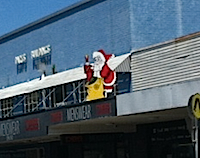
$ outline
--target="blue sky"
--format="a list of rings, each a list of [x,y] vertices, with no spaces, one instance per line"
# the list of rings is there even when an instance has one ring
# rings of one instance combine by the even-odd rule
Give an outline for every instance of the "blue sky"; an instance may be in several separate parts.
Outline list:
[[[68,6],[78,2],[82,0],[0,0],[0,36],[1,36],[28,24],[44,17],[62,9]]]

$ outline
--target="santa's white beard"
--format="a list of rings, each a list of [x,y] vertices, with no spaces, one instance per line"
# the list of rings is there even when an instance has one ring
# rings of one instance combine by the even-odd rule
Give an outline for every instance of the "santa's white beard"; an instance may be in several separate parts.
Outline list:
[[[101,77],[100,72],[102,69],[105,63],[103,62],[101,63],[94,63],[94,69],[93,67],[94,73],[94,77],[102,78]]]

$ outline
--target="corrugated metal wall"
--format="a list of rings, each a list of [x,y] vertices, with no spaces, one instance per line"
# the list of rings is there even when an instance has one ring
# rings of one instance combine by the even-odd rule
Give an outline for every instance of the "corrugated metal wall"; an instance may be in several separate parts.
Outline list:
[[[130,65],[130,56],[128,56],[120,65],[116,67],[115,72],[130,72],[130,68],[131,70]]]
[[[154,47],[134,52],[131,56],[132,83],[133,91],[135,91],[154,87],[186,81],[195,79],[200,78],[200,37],[198,37],[187,39],[183,38],[177,39],[168,43],[158,45]]]

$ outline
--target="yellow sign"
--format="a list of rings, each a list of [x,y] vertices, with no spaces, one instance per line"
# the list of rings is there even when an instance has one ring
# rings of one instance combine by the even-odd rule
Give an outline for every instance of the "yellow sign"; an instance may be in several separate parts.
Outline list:
[[[194,116],[198,119],[200,118],[200,94],[196,93],[198,94],[193,95],[190,99],[189,107],[190,105],[191,107],[191,109]]]

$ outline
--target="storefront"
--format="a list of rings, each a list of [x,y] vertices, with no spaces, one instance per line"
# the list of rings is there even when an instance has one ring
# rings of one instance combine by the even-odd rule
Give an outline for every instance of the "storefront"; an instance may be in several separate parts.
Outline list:
[[[81,137],[81,140],[83,136],[72,137],[68,138],[71,143],[72,141],[72,145],[67,145],[67,149],[65,145],[67,143],[63,142],[63,136],[56,134],[54,134],[59,132],[55,130],[53,135],[49,130],[50,126],[63,125],[63,130],[67,124],[74,124],[77,122],[83,121],[94,120],[100,118],[108,118],[116,115],[116,105],[115,98],[109,98],[96,101],[91,101],[89,104],[88,102],[74,106],[63,107],[53,110],[45,111],[17,117],[7,120],[2,120],[0,124],[0,157],[13,158],[32,158],[32,156],[35,158],[53,158],[60,157],[64,154],[67,158],[72,156],[65,154],[66,150],[70,153],[70,148],[73,148],[73,153],[75,150],[77,145],[74,146],[74,141],[77,142],[77,138]],[[85,142],[94,143],[94,140],[98,137],[92,138],[88,137]],[[108,142],[111,142],[115,139],[113,138]],[[86,141],[89,139],[94,139],[91,141]],[[83,147],[87,150],[88,147]],[[103,136],[103,142],[105,140]],[[87,152],[83,154],[87,154]],[[77,152],[74,153],[77,154]]]
[[[124,158],[128,156],[130,151],[129,150],[130,147],[131,139],[133,135],[131,134],[116,133],[113,133],[109,134],[93,134],[73,135],[62,135],[61,138],[62,144],[66,150],[66,157],[81,158]]]
[[[137,146],[140,150],[142,152],[147,153],[146,157],[151,158],[194,158],[194,144],[192,141],[191,134],[189,133],[187,125],[185,120],[174,120],[176,121],[163,122],[144,125],[139,125],[138,127],[138,131],[139,137],[140,139],[143,135],[143,139],[142,139],[137,140],[141,143]]]
[[[173,121],[148,124],[138,125],[137,132],[131,133],[126,133],[94,134],[72,135],[62,135],[61,138],[62,145],[65,150],[66,157],[71,158],[81,158],[79,157],[86,158],[134,158],[132,157],[148,158],[194,158],[194,145],[191,139],[191,135],[188,131],[187,126],[185,120],[177,120]]]
[[[147,10],[164,7],[173,8],[177,2],[167,4],[159,1],[145,7],[139,1],[111,0],[84,0],[79,3],[22,28],[0,38],[1,45],[0,50],[4,54],[10,54],[3,56],[1,74],[5,74],[1,77],[0,104],[1,108],[0,115],[0,158],[103,158],[194,158],[194,149],[193,134],[188,127],[194,127],[186,121],[188,114],[186,109],[189,97],[200,91],[199,87],[200,83],[199,63],[200,57],[199,52],[200,32],[135,51],[135,49],[177,37],[176,27],[181,25],[173,25],[172,21],[177,22],[176,18],[168,17],[171,27],[157,20],[153,29],[148,23],[152,21],[145,18],[154,17],[154,13],[143,16],[140,11],[142,6]],[[90,76],[90,71],[86,72],[84,67],[91,68],[96,60],[90,62],[86,54],[97,53],[98,48],[103,49],[109,54],[102,53],[98,59],[106,59],[106,63],[96,70],[100,70],[108,66],[109,74],[113,75],[111,81],[105,84],[94,85],[91,89],[95,92],[88,100],[90,82],[86,81]],[[184,23],[186,30],[179,36],[200,30]],[[161,14],[156,14],[160,20],[160,16],[171,14],[167,9]],[[97,97],[93,100],[96,95],[96,90],[100,90],[102,97]],[[183,9],[188,7],[188,3],[181,5],[184,13],[189,13]],[[102,88],[113,88],[111,93],[107,93],[109,89],[102,90]],[[100,81],[104,81],[107,76],[101,75]],[[135,21],[132,15],[140,19]],[[114,57],[110,52],[120,56]],[[191,17],[182,14],[186,19]],[[88,17],[92,18],[85,23]],[[173,31],[167,30],[174,27]],[[100,20],[101,24],[96,25]],[[148,25],[143,25],[144,21]],[[44,34],[46,38],[41,38]],[[133,34],[132,29],[136,30]],[[150,35],[147,39],[146,34]]]
[[[80,132],[81,130],[74,129],[74,134],[67,133],[58,135],[57,139],[51,139],[50,135],[46,140],[43,136],[41,139],[30,139],[11,143],[7,143],[1,144],[0,149],[0,158],[32,158],[33,154],[35,158],[104,158],[171,158],[194,158],[194,144],[192,141],[192,133],[189,132],[187,122],[184,118],[180,120],[166,121],[161,122],[140,124],[139,120],[135,131],[129,132],[125,132],[125,127],[123,132],[118,132],[117,126],[112,131],[104,133],[105,132],[97,133],[94,132],[86,133],[83,130],[81,134]],[[81,121],[75,121],[67,124],[75,125],[79,124],[84,126],[84,120],[81,124]],[[95,124],[90,124],[89,129],[91,132]],[[135,125],[127,123],[126,127]],[[66,126],[60,125],[65,129],[71,126]],[[128,119],[133,119],[134,115],[132,116],[126,116],[130,118]],[[107,118],[101,118],[101,120]]]

